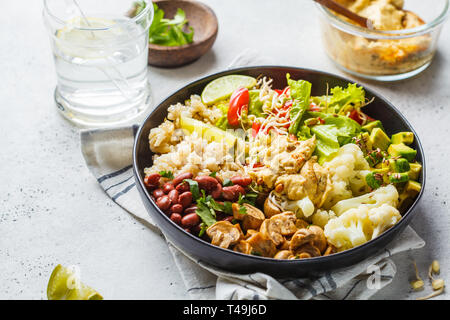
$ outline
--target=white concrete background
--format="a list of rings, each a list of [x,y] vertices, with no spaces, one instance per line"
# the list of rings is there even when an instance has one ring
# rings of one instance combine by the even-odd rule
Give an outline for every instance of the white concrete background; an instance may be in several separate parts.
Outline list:
[[[46,299],[46,285],[53,267],[59,263],[66,265],[76,264],[80,266],[83,280],[101,292],[106,299],[184,299],[188,296],[178,272],[164,242],[156,235],[131,218],[105,195],[85,166],[80,150],[78,130],[58,115],[52,97],[55,81],[55,75],[49,42],[41,19],[42,1],[3,1],[0,34],[0,98],[0,299]],[[416,129],[424,146],[428,167],[428,178],[426,191],[412,226],[427,242],[426,248],[394,257],[399,270],[392,284],[374,296],[379,299],[412,299],[429,292],[415,293],[410,290],[408,280],[413,274],[411,259],[417,260],[423,279],[431,259],[439,259],[442,266],[442,276],[450,285],[449,186],[450,172],[447,168],[450,154],[449,134],[450,66],[450,27],[448,23],[442,32],[437,55],[432,65],[417,78],[394,84],[359,82],[374,89],[386,97],[402,111]],[[253,48],[272,58],[279,64],[318,69],[341,74],[326,57],[321,46],[316,11],[311,0],[226,0],[207,0],[215,11],[220,23],[219,35],[212,51],[193,64],[182,68],[169,70],[149,68],[155,103],[190,80],[224,69],[238,53],[247,48]],[[439,298],[450,298],[447,293]]]

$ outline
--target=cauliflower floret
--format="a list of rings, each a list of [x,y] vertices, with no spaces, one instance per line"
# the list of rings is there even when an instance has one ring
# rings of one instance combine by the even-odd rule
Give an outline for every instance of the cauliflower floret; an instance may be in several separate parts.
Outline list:
[[[332,188],[323,206],[325,208],[329,209],[340,200],[352,198],[355,195],[363,194],[369,191],[368,187],[365,181],[365,176],[370,169],[369,163],[365,160],[364,155],[360,148],[354,144],[346,144],[340,148],[336,156],[332,160],[325,162],[323,166],[329,170],[331,177]]]
[[[369,219],[372,223],[373,229],[372,235],[372,239],[376,237],[397,223],[401,218],[399,211],[393,207],[387,204],[383,204],[378,208],[374,208],[369,211]]]
[[[328,241],[340,251],[349,249],[362,244],[366,242],[370,239],[367,235],[370,231],[371,224],[368,218],[368,208],[362,206],[357,209],[350,209],[339,217],[331,220],[325,225],[324,230],[325,235]]]
[[[340,251],[352,248],[373,239],[397,223],[401,218],[399,211],[395,208],[397,204],[398,192],[394,186],[390,185],[385,187],[380,188],[369,194],[354,198],[340,201],[333,207],[333,211],[338,217],[328,221],[324,227],[324,231],[328,241]]]
[[[312,223],[321,227],[322,228],[324,228],[327,223],[332,219],[337,218],[337,217],[333,211],[331,210],[321,210],[319,209],[313,214],[312,219]]]
[[[386,185],[388,186],[381,187],[370,193],[361,196],[339,201],[332,209],[338,217],[346,211],[352,208],[356,208],[363,204],[370,208],[374,208],[379,207],[383,204],[387,204],[393,207],[397,207],[399,195],[397,189],[392,185]]]

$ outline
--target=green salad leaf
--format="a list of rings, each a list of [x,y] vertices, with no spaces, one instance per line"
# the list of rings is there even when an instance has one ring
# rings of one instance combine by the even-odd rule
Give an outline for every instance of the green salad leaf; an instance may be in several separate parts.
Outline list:
[[[319,159],[319,163],[322,163],[336,153],[341,146],[352,142],[353,137],[356,137],[362,130],[360,125],[355,121],[345,116],[341,116],[336,114],[331,114],[320,112],[312,112],[308,112],[308,116],[321,119],[323,123],[315,125],[310,128],[311,133],[315,135],[317,139],[317,143],[315,152]]]
[[[173,19],[164,18],[165,12],[154,3],[154,16],[153,21],[149,29],[149,42],[153,44],[168,46],[179,46],[191,43],[193,42],[194,32],[193,27],[188,27],[189,32],[183,31],[188,21],[185,13],[182,9],[178,8],[176,13]],[[142,4],[138,3],[138,8],[142,7]]]
[[[260,91],[258,90],[250,90],[249,93],[249,100],[248,113],[254,115],[258,117],[264,117],[263,107],[264,103],[259,99]]]
[[[167,178],[171,180],[174,179],[174,176],[172,171],[161,171],[158,173],[162,176],[161,177]]]
[[[290,95],[293,101],[292,107],[290,111],[290,118],[292,122],[289,128],[289,133],[293,134],[297,134],[301,125],[303,116],[308,108],[309,104],[310,97],[312,84],[308,81],[302,80],[295,81],[290,79],[290,75],[287,73],[287,81],[290,88]]]
[[[190,187],[190,191],[192,194],[194,200],[196,200],[200,198],[201,197],[198,182],[191,179],[184,179],[184,181],[188,183]]]
[[[365,102],[365,92],[363,87],[359,86],[355,83],[349,83],[346,89],[339,86],[334,87],[330,91],[331,94],[327,96],[318,96],[312,97],[312,101],[316,104],[322,107],[327,107],[327,112],[338,113],[342,113],[348,110],[349,106],[358,108],[362,106]]]

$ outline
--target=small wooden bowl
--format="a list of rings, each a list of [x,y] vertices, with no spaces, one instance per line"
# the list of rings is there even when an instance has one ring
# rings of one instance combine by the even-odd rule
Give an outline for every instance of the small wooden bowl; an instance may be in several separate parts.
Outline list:
[[[215,14],[210,7],[202,3],[195,1],[167,0],[154,1],[165,13],[164,17],[173,18],[178,8],[184,10],[190,26],[194,28],[194,41],[190,44],[172,47],[157,45],[149,43],[149,52],[148,61],[149,65],[161,67],[178,67],[192,62],[196,60],[206,53],[213,45],[217,36],[218,30],[218,22]]]

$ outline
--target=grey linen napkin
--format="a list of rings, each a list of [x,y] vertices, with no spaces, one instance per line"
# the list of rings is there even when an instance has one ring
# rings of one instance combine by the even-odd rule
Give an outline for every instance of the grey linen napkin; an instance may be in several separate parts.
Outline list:
[[[400,252],[421,248],[426,244],[415,232],[412,228],[408,227],[399,237],[384,250],[376,255],[350,267],[340,269],[310,278],[277,279],[263,273],[241,274],[231,273],[217,268],[202,261],[198,261],[169,242],[168,246],[179,269],[188,292],[192,299],[367,299],[391,282],[396,273],[396,267],[394,263],[389,257]],[[159,228],[152,220],[142,203],[136,187],[132,169],[132,149],[136,126],[131,127],[97,130],[85,130],[81,132],[81,147],[87,166],[109,197],[136,219],[154,231],[160,232]]]

